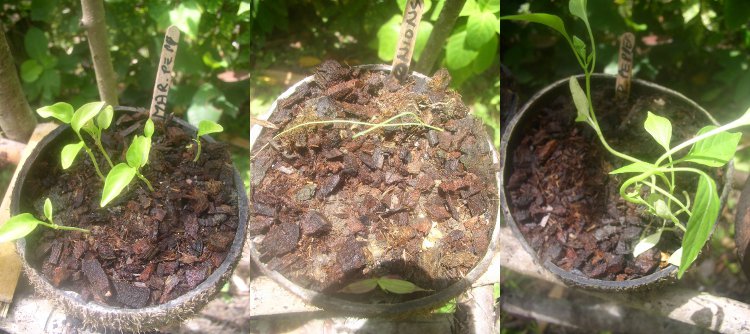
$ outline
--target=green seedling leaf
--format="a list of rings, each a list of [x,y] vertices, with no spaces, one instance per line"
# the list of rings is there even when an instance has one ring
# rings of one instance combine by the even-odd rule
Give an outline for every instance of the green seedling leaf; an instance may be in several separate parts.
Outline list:
[[[466,31],[467,35],[465,40],[467,49],[478,50],[492,38],[495,33],[495,27],[499,24],[498,20],[494,14],[489,12],[479,12],[469,16],[466,25]]]
[[[44,204],[44,214],[48,221],[52,222],[53,209],[51,201],[49,198],[46,198]]]
[[[113,118],[113,107],[110,105],[108,105],[97,115],[96,120],[97,126],[101,129],[105,129],[109,128],[110,125]]]
[[[574,35],[573,38],[573,43],[574,51],[579,55],[580,59],[586,59],[586,45],[581,39]]]
[[[64,146],[61,152],[61,164],[63,169],[67,169],[71,166],[77,155],[84,145],[83,141],[73,144],[69,144]]]
[[[418,286],[413,283],[404,280],[382,277],[376,282],[384,291],[399,294],[405,294],[412,293],[418,291],[429,291]]]
[[[154,122],[149,118],[146,122],[144,126],[144,136],[148,138],[151,138],[154,132]]]
[[[79,133],[82,127],[89,121],[95,117],[101,110],[104,105],[104,102],[94,102],[85,104],[75,111],[70,122],[71,126],[75,132]]]
[[[586,10],[587,4],[587,0],[571,0],[569,3],[569,10],[571,14],[583,20],[586,26],[589,31],[591,30],[590,28]]]
[[[547,26],[555,30],[561,34],[565,38],[570,42],[571,41],[569,36],[567,33],[562,20],[557,16],[548,14],[538,13],[531,14],[525,14],[505,16],[501,17],[500,20],[526,21],[530,22],[539,23]]]
[[[662,229],[658,229],[657,232],[650,235],[638,241],[638,242],[634,247],[633,252],[633,256],[636,257],[654,247],[659,241],[662,233]]]
[[[0,226],[0,243],[16,240],[24,237],[33,231],[41,222],[32,215],[28,213],[23,213],[12,217]]]
[[[689,152],[682,160],[701,164],[712,167],[720,167],[724,165],[733,158],[742,134],[740,133],[722,132],[718,134],[707,138],[694,143]],[[716,126],[711,125],[701,129],[696,136],[700,135],[716,128]]]
[[[636,162],[619,168],[609,173],[610,174],[636,173],[642,173],[647,171],[653,168],[653,165],[648,163],[642,162]]]
[[[376,288],[378,284],[378,278],[367,279],[358,281],[350,284],[345,287],[338,292],[344,293],[361,294],[369,292]]]
[[[126,153],[126,160],[128,165],[134,168],[139,168],[143,167],[147,163],[150,150],[151,142],[149,138],[142,136],[136,135],[133,140]]]
[[[664,219],[668,219],[671,220],[672,216],[672,214],[668,206],[664,200],[660,199],[659,199],[654,202],[654,204],[655,214],[659,217]]]
[[[589,116],[589,105],[587,97],[580,85],[575,78],[576,77],[571,77],[569,81],[570,90],[572,95],[573,100],[577,110],[577,116],[575,120],[577,122],[588,122]]]
[[[681,261],[683,252],[683,248],[681,247],[673,253],[668,259],[668,263],[676,266],[680,266]]]
[[[714,180],[702,173],[698,183],[693,205],[692,214],[688,221],[685,234],[682,241],[683,255],[681,259],[678,274],[679,279],[688,267],[694,262],[707,240],[711,230],[718,216],[719,210],[719,198]]]
[[[223,132],[223,127],[220,125],[214,122],[208,120],[204,120],[199,123],[198,128],[197,137],[213,133]]]
[[[74,109],[70,104],[63,102],[59,102],[52,105],[39,108],[36,111],[41,117],[46,118],[53,117],[57,119],[66,124],[70,123],[73,115]]]
[[[127,165],[126,163],[120,163],[112,168],[106,177],[103,189],[103,192],[100,206],[103,207],[119,195],[122,191],[131,181],[136,174],[136,169]]]
[[[645,130],[667,151],[669,151],[672,132],[672,128],[671,123],[668,119],[654,114],[649,111],[644,126]]]

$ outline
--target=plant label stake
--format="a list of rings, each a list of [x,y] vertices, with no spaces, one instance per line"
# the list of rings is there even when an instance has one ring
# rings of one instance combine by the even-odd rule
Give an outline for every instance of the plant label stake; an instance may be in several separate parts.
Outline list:
[[[156,113],[164,114],[166,110],[167,95],[172,83],[172,77],[171,73],[174,65],[174,60],[176,55],[180,33],[179,29],[173,25],[167,29],[161,53],[152,97],[152,101],[149,112],[149,118]]]
[[[633,54],[633,50],[635,43],[633,33],[625,32],[620,38],[620,45],[618,57],[618,71],[616,81],[616,100],[621,102],[627,100],[629,96],[632,73]]]
[[[407,77],[416,39],[417,29],[422,17],[424,5],[423,0],[409,0],[406,5],[403,20],[401,25],[397,48],[392,65],[393,69],[391,73],[400,83]]]

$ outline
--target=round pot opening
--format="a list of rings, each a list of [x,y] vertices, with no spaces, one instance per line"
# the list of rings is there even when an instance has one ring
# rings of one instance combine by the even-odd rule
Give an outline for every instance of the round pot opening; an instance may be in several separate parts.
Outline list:
[[[148,191],[136,177],[120,196],[103,209],[98,209],[102,183],[94,173],[87,155],[82,151],[70,169],[62,171],[60,165],[60,149],[77,138],[68,125],[58,127],[40,141],[22,166],[11,199],[11,215],[28,212],[42,218],[40,203],[48,196],[53,200],[55,223],[89,228],[92,232],[88,238],[79,239],[67,232],[38,227],[29,237],[16,242],[27,276],[37,292],[63,308],[66,313],[81,320],[86,327],[133,331],[151,330],[182,320],[196,313],[224,286],[240,257],[246,234],[248,212],[247,199],[242,180],[221,144],[208,137],[202,137],[204,143],[200,161],[185,168],[207,168],[217,174],[208,176],[203,174],[172,170],[173,166],[165,161],[182,155],[186,165],[192,163],[193,151],[184,148],[198,129],[179,119],[165,120],[155,116],[156,128],[149,164],[140,170],[155,187],[154,198],[142,194]],[[112,128],[105,130],[106,136],[120,135],[128,146],[133,133],[141,130],[147,116],[128,107],[117,107]],[[132,218],[142,225],[110,224],[111,215],[117,215],[121,219]],[[105,145],[115,165],[121,161],[120,150],[124,147],[109,148],[105,137]],[[169,196],[165,188],[186,189],[182,184],[193,184],[189,193],[182,198],[179,191]],[[186,207],[206,202],[199,207],[174,212],[168,201],[182,204]],[[105,173],[110,169],[93,144],[89,143]],[[130,240],[128,234],[138,233],[141,228],[154,233]],[[189,252],[181,238],[191,238],[195,233],[190,246],[200,245],[201,249],[191,248]],[[122,235],[112,237],[104,231],[122,227]],[[166,172],[173,172],[171,178],[159,179],[153,177]],[[58,192],[67,181],[72,185],[69,192]],[[124,267],[115,264],[119,259],[130,262]],[[82,217],[73,224],[71,218],[78,214]],[[183,233],[164,232],[179,228]],[[90,188],[98,189],[98,195],[92,195]],[[209,234],[218,235],[213,239],[204,239]],[[175,145],[181,145],[179,153],[174,149]],[[81,293],[68,290],[82,288]],[[215,156],[218,163],[209,162]],[[199,184],[206,191],[198,191]]]
[[[351,120],[378,123],[404,111],[414,111],[428,124],[444,127],[445,133],[419,127],[383,128],[354,140],[351,135],[368,128],[335,125],[305,129],[300,137],[295,134],[280,138],[280,145],[266,145],[277,132],[256,126],[251,129],[252,163],[251,197],[255,211],[250,222],[251,256],[263,273],[308,303],[329,310],[367,316],[392,315],[437,307],[463,292],[486,271],[496,250],[499,233],[499,209],[496,199],[499,174],[492,169],[498,158],[485,130],[466,132],[466,150],[470,143],[484,154],[476,165],[484,168],[477,178],[486,181],[482,186],[469,180],[466,184],[440,177],[423,177],[424,192],[417,189],[419,177],[427,175],[423,168],[429,168],[438,176],[437,167],[428,166],[430,152],[451,141],[453,134],[473,127],[476,121],[466,116],[458,94],[445,91],[449,78],[438,74],[431,79],[415,72],[402,89],[386,81],[390,66],[366,65],[349,69],[326,61],[315,73],[290,88],[277,99],[266,116],[270,122],[284,129],[304,122],[317,121],[311,115],[327,120]],[[475,262],[459,277],[431,285],[424,277],[431,277],[431,270],[422,266],[415,259],[446,240],[468,238],[474,229],[465,229],[464,235],[436,224],[451,220],[463,228],[472,223],[484,226],[483,232],[474,236],[481,251],[457,250],[471,255]],[[291,236],[295,245],[309,245],[306,235],[325,240],[330,230],[344,241],[323,246],[331,251],[310,252],[309,258],[332,268],[358,262],[341,272],[329,270],[319,277],[336,277],[327,283],[305,282],[299,274],[285,270],[297,248],[279,249],[286,241],[278,236]],[[394,234],[404,231],[415,250],[399,252],[399,256],[380,261],[386,265],[369,267],[364,258],[389,254],[379,243],[373,218],[401,222],[379,232]],[[363,295],[343,292],[353,283],[393,275],[431,291],[417,291],[408,296],[389,294],[376,287]],[[471,221],[455,219],[448,204],[429,205],[427,198],[433,191],[462,192],[467,198],[479,194],[488,197],[488,204],[483,210],[466,200],[462,209],[453,208],[458,213],[482,218]],[[272,178],[281,186],[275,195],[288,200],[290,206],[302,203],[332,203],[349,198],[347,216],[335,210],[318,211],[321,206],[311,205],[296,216],[278,210],[264,187],[268,187]],[[287,182],[279,176],[303,174],[306,168],[329,168],[332,164],[320,166],[320,162],[341,163],[341,172],[323,173],[314,181]],[[445,146],[445,161],[454,160],[439,168],[462,168],[466,174],[480,172],[466,167],[471,161],[458,161],[461,146],[459,139],[455,146]],[[399,106],[384,113],[367,108],[376,105],[375,96],[381,101],[389,101],[391,106]],[[293,153],[315,161],[318,165],[294,163]],[[421,217],[412,220],[408,213],[432,207]],[[278,159],[263,155],[263,150],[282,150]],[[456,112],[456,117],[437,115],[436,106],[442,106],[446,113]],[[412,189],[415,196],[411,205],[407,196],[394,195],[388,200],[387,194],[408,194]],[[411,151],[415,147],[424,149],[425,158]],[[435,124],[440,117],[453,121],[449,124]],[[372,190],[381,186],[397,188],[388,191]],[[360,182],[364,175],[380,181]],[[401,164],[401,172],[390,170],[395,164]],[[397,122],[415,122],[415,118],[405,118]],[[330,228],[315,229],[315,224],[324,226],[330,224]],[[307,155],[311,141],[317,146]],[[453,101],[456,105],[447,106],[444,99]],[[469,184],[475,184],[476,191],[472,194]],[[374,298],[380,298],[381,305],[373,303]],[[395,138],[403,139],[396,144],[390,144]],[[412,104],[404,104],[407,94]],[[372,209],[382,204],[382,210]],[[403,218],[393,218],[404,212]],[[381,202],[381,193],[387,203]],[[447,214],[442,220],[437,217]]]
[[[627,177],[609,176],[609,172],[624,165],[626,161],[615,157],[604,148],[588,124],[574,122],[575,114],[567,77],[548,86],[533,96],[506,126],[501,142],[501,204],[503,216],[528,252],[547,269],[570,285],[602,290],[633,290],[672,280],[676,275],[677,267],[661,261],[661,253],[655,248],[635,259],[632,255],[632,248],[646,224],[637,207],[620,199],[618,188]],[[648,110],[673,121],[673,143],[679,143],[691,137],[705,124],[718,124],[704,109],[678,92],[641,80],[633,80],[630,98],[625,105],[614,103],[615,76],[594,74],[591,80],[594,109],[605,137],[611,147],[646,161],[652,161],[664,151],[642,127]],[[732,168],[731,162],[726,168],[711,170],[721,189],[722,207],[729,191]],[[665,247],[664,251],[670,254],[679,247],[680,238],[670,233],[664,233],[658,247]],[[694,181],[687,179],[688,192],[694,191]],[[582,75],[576,77],[581,83],[585,79]]]

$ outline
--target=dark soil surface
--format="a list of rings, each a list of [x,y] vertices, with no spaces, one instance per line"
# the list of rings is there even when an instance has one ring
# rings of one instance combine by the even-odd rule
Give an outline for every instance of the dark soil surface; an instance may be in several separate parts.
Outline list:
[[[173,121],[165,128],[163,122],[157,120],[149,162],[141,171],[156,189],[153,193],[136,177],[119,197],[103,209],[99,207],[103,182],[96,174],[88,157],[82,150],[70,170],[61,170],[59,152],[63,145],[74,142],[72,131],[56,144],[51,144],[40,157],[24,184],[22,208],[42,218],[45,197],[52,199],[55,223],[89,229],[91,233],[56,231],[41,227],[37,228],[29,240],[27,251],[30,260],[54,286],[79,292],[84,298],[108,305],[134,308],[164,303],[189,291],[205,280],[222,262],[233,241],[238,223],[237,196],[230,156],[224,144],[205,143],[199,161],[193,164],[195,145],[188,149],[193,133],[186,133]],[[113,129],[106,130],[103,140],[114,163],[125,160],[125,153],[134,132],[142,132],[145,114],[117,116]],[[89,143],[105,175],[109,170],[107,163],[98,153],[93,143]]]
[[[359,279],[395,275],[427,289],[440,290],[464,276],[486,252],[497,211],[497,185],[485,131],[480,122],[469,116],[458,94],[446,89],[450,79],[445,71],[439,71],[431,81],[408,79],[402,86],[390,81],[386,73],[346,68],[330,60],[322,64],[315,73],[315,81],[304,86],[287,99],[280,101],[278,110],[269,119],[279,130],[266,129],[255,143],[253,153],[250,231],[265,263],[298,284],[319,291],[334,292]],[[286,128],[309,121],[341,119],[379,123],[406,110],[417,113],[425,123],[446,129],[442,132],[419,126],[382,128],[355,139],[352,135],[367,128],[348,124],[306,125],[267,144],[273,136]],[[369,300],[382,297],[376,288]],[[414,298],[426,293],[415,293],[405,298]]]
[[[522,137],[512,154],[512,172],[506,186],[512,214],[521,232],[542,261],[550,260],[563,269],[589,277],[606,280],[627,280],[647,275],[666,265],[667,256],[679,247],[680,239],[674,233],[664,232],[658,246],[634,258],[632,254],[633,247],[643,234],[653,233],[653,229],[645,230],[650,224],[658,224],[643,208],[620,199],[619,188],[628,175],[608,175],[609,172],[628,163],[611,154],[603,147],[595,133],[587,124],[574,122],[575,111],[568,92],[535,114],[525,130],[517,130]],[[614,90],[594,93],[595,110],[606,139],[614,149],[646,161],[654,161],[664,151],[642,127],[648,111],[666,117],[673,122],[672,143],[678,143],[693,136],[701,126],[710,124],[706,117],[690,112],[684,104],[659,95],[631,96],[630,104],[620,105],[613,102]],[[689,191],[692,200],[695,178],[688,178],[677,188]],[[678,217],[684,223],[687,217]]]

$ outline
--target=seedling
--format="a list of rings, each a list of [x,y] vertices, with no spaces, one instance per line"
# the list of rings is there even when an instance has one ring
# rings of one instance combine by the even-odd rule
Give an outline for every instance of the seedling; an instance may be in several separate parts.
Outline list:
[[[154,190],[150,182],[140,173],[140,169],[147,164],[151,145],[151,138],[146,136],[136,135],[126,153],[126,163],[120,163],[112,168],[105,179],[100,206],[103,207],[119,195],[122,191],[131,181],[136,176],[146,184],[149,190],[153,192]],[[150,120],[149,118],[147,125],[144,129],[144,134],[153,135],[153,123],[151,123],[150,130],[148,125]]]
[[[64,146],[61,152],[61,161],[63,169],[69,168],[72,164],[81,148],[85,150],[92,162],[99,177],[104,181],[105,178],[90,148],[85,143],[81,134],[82,129],[91,136],[98,148],[109,164],[111,169],[113,165],[109,156],[102,146],[101,138],[102,130],[106,129],[110,126],[113,116],[113,110],[112,106],[105,106],[105,102],[94,102],[85,104],[74,112],[73,107],[69,104],[64,102],[60,102],[37,109],[37,113],[44,118],[53,117],[65,123],[70,125],[80,140],[78,143],[70,144]]]
[[[362,125],[368,128],[355,134],[352,137],[353,139],[359,137],[377,129],[387,127],[410,126],[420,126],[429,128],[438,131],[445,131],[441,128],[424,123],[419,116],[412,112],[403,112],[380,123],[373,123],[348,120],[340,120],[336,119],[332,120],[314,121],[301,123],[284,130],[273,137],[272,140],[275,140],[299,128],[316,125],[333,124],[343,124]],[[416,120],[413,122],[390,123],[400,118],[406,117],[407,116],[411,116]],[[255,156],[251,157],[251,161],[269,144],[267,143],[259,149]]]
[[[405,280],[386,277],[382,277],[376,278],[365,279],[349,284],[338,292],[356,294],[361,294],[369,292],[373,290],[377,287],[379,287],[384,291],[399,294],[407,294],[419,291],[432,291],[430,290],[421,288],[415,284]]]
[[[196,138],[192,139],[197,143],[197,148],[195,157],[193,161],[196,162],[198,161],[201,151],[201,144],[200,137],[204,135],[221,132],[223,131],[223,127],[216,123],[208,120],[204,120],[199,123],[198,130],[196,134]]]
[[[49,198],[46,198],[44,204],[44,213],[46,221],[39,220],[29,213],[23,213],[13,216],[2,225],[0,227],[0,243],[11,241],[25,237],[33,231],[39,224],[57,230],[64,230],[77,231],[85,233],[89,233],[89,230],[56,224],[53,220],[53,209],[52,204]]]
[[[691,163],[717,168],[726,165],[734,156],[741,134],[727,132],[733,129],[750,124],[750,108],[738,119],[720,127],[709,125],[699,130],[695,137],[672,147],[671,140],[672,125],[668,119],[649,112],[643,127],[665,151],[655,162],[649,163],[618,151],[609,146],[600,128],[594,112],[591,96],[590,78],[595,69],[596,53],[594,41],[586,11],[586,0],[570,0],[569,11],[584,22],[590,42],[588,46],[578,37],[568,35],[561,19],[553,15],[536,13],[501,17],[501,20],[517,20],[541,23],[557,31],[566,39],[585,75],[585,91],[574,77],[570,77],[569,84],[577,114],[576,121],[584,122],[593,128],[604,147],[612,154],[630,163],[609,173],[611,174],[636,174],[621,185],[619,194],[627,201],[641,205],[661,222],[654,233],[642,238],[634,247],[634,257],[658,244],[662,231],[679,229],[684,232],[681,247],[670,256],[668,262],[679,266],[678,275],[679,279],[695,260],[708,238],[719,213],[719,198],[715,181],[702,170],[685,165]],[[691,173],[698,175],[698,184],[692,203],[686,192],[676,189],[676,176]],[[690,147],[687,154],[675,160],[676,153]],[[688,218],[686,226],[679,216]],[[677,193],[684,195],[684,200],[679,199]],[[642,189],[648,192],[644,199]]]

